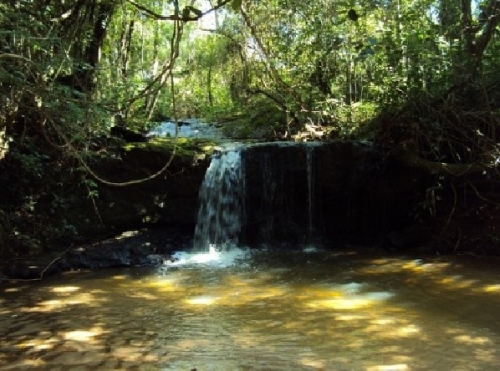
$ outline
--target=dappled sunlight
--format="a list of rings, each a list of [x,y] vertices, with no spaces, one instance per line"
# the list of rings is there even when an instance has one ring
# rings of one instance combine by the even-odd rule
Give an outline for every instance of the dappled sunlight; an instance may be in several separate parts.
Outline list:
[[[394,371],[407,370],[409,369],[408,365],[404,364],[393,364],[389,365],[381,365],[371,366],[366,368],[366,371]]]
[[[343,315],[339,315],[335,317],[336,320],[341,321],[358,321],[365,320],[369,317],[367,315],[353,314],[347,314]]]
[[[303,366],[314,367],[312,368],[318,369],[322,369],[325,367],[325,363],[324,361],[306,357],[299,359],[298,363]]]
[[[70,331],[63,333],[63,336],[65,340],[71,340],[81,342],[93,342],[95,337],[99,335],[101,335],[107,332],[102,329],[103,328],[98,327],[94,327],[89,330],[80,330]]]
[[[362,298],[340,298],[338,299],[324,300],[312,301],[306,304],[309,307],[317,309],[343,309],[341,310],[356,309],[366,307],[374,303],[368,299]]]
[[[266,286],[263,281],[269,281],[269,276],[263,279],[257,278],[253,280],[244,278],[240,279],[237,276],[229,275],[226,280],[218,285],[211,287],[212,296],[206,296],[192,297],[184,299],[182,303],[186,305],[213,305],[234,307],[247,305],[251,303],[286,295],[288,291],[285,287],[267,284]],[[178,285],[175,290],[178,292],[196,292],[202,288],[197,288],[188,290]],[[228,285],[224,282],[230,282]],[[160,292],[163,289],[159,288]]]
[[[211,305],[215,303],[220,299],[216,297],[204,296],[200,296],[202,297],[196,297],[188,299],[187,299],[183,302],[190,305],[199,305],[206,306]]]
[[[129,347],[118,347],[111,352],[110,356],[116,359],[123,361],[133,362],[139,365],[146,363],[158,362],[159,358],[158,356],[150,354],[145,355],[143,350],[141,348],[128,346]]]
[[[273,273],[269,272],[259,272],[259,274],[254,274],[250,275],[246,274],[244,275],[238,274],[228,275],[225,279],[225,283],[230,287],[247,288],[251,288],[255,290],[259,289],[262,285],[272,285],[276,284],[276,272]]]
[[[124,275],[115,275],[109,278],[113,280],[117,280],[124,281],[122,280],[127,280],[131,277]]]
[[[178,275],[176,276],[170,276],[159,279],[157,278],[148,280],[144,283],[140,282],[137,282],[134,284],[140,286],[138,287],[153,288],[159,292],[164,293],[174,292],[182,289],[183,285],[182,284],[183,277]]]
[[[485,284],[478,278],[467,277],[467,275],[453,273],[460,271],[460,265],[442,261],[429,259],[431,262],[426,262],[422,259],[373,259],[365,266],[360,269],[358,272],[368,276],[373,275],[400,274],[405,283],[420,287],[425,287],[431,285],[436,289],[444,289],[448,291],[462,291],[477,294],[496,294],[500,293],[500,279],[496,277],[495,282]]]
[[[60,339],[53,337],[47,338],[42,334],[41,338],[35,338],[20,342],[17,346],[22,349],[25,348],[32,348],[35,350],[44,350],[51,349],[55,347],[59,344],[60,340]]]
[[[139,299],[150,300],[152,301],[160,299],[160,297],[159,296],[148,293],[143,292],[140,292],[136,293],[130,294],[130,297]]]
[[[399,338],[403,337],[418,336],[420,340],[424,340],[422,337],[422,329],[416,325],[408,322],[409,321],[401,319],[383,320],[378,320],[376,319],[371,321],[364,327],[363,332],[368,333],[372,336],[376,336],[382,339]]]
[[[500,293],[500,284],[492,284],[488,285],[485,285],[479,288],[477,291],[481,292],[490,293]]]
[[[491,339],[484,337],[478,336],[480,337],[473,337],[469,335],[460,335],[454,337],[454,340],[460,343],[463,343],[471,345],[481,345],[492,344]]]
[[[418,327],[414,325],[409,325],[407,326],[401,327],[397,329],[395,334],[399,336],[413,336],[417,335],[421,333],[421,329]]]
[[[465,279],[464,277],[460,276],[446,276],[441,279],[436,279],[436,283],[438,283],[442,285],[444,285],[451,289],[459,289],[472,288],[478,282],[477,280],[469,279]]]
[[[81,287],[71,286],[62,286],[60,287],[54,287],[49,290],[50,291],[56,293],[69,293],[74,292],[81,289],[79,288]]]
[[[453,369],[457,357],[481,368],[490,368],[500,362],[500,323],[474,325],[479,316],[489,308],[490,317],[495,319],[496,301],[500,286],[492,275],[487,282],[463,272],[447,263],[409,259],[356,259],[348,262],[330,261],[308,254],[312,264],[291,268],[280,262],[287,257],[280,255],[274,266],[263,259],[258,263],[226,266],[201,264],[166,268],[155,275],[124,269],[118,274],[86,276],[81,280],[75,276],[63,286],[60,282],[31,288],[29,292],[4,291],[0,321],[0,347],[12,350],[0,355],[0,365],[11,364],[15,367],[50,369],[63,366],[94,365],[92,369],[115,369],[126,364],[143,368],[190,369],[204,365],[217,369],[251,368],[400,370],[413,369]],[[38,366],[25,366],[34,356],[39,360]]]
[[[393,318],[387,318],[382,317],[370,321],[370,324],[379,326],[392,325],[396,323],[396,320]]]
[[[342,296],[337,292],[332,292],[332,299],[320,300],[312,300],[304,304],[313,308],[319,308],[347,310],[358,309],[376,305],[392,296],[392,293],[382,292],[376,292],[361,294],[345,294]]]
[[[417,276],[441,273],[451,266],[451,263],[445,262],[438,262],[426,263],[421,259],[382,259],[378,258],[370,261],[366,266],[361,268],[359,272],[367,274],[382,274],[393,273],[410,272]]]
[[[71,306],[81,305],[89,307],[99,307],[103,303],[107,301],[107,298],[98,297],[90,293],[85,293],[85,292],[68,295],[64,295],[69,293],[65,291],[64,293],[59,292],[61,298],[41,301],[35,305],[27,307],[24,307],[17,309],[21,312],[31,313],[34,312],[48,312],[59,311]]]
[[[6,293],[18,293],[23,291],[29,288],[30,287],[26,285],[24,286],[8,287],[3,290]],[[1,300],[0,298],[0,304],[1,302],[2,298]]]

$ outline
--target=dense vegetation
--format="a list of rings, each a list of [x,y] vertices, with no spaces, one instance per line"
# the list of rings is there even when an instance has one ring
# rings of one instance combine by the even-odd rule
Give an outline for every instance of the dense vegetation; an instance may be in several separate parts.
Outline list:
[[[286,0],[191,0],[7,0],[0,3],[0,146],[1,170],[0,221],[12,242],[6,254],[18,253],[18,246],[28,246],[29,252],[58,237],[76,232],[64,217],[68,187],[76,185],[87,188],[89,197],[96,196],[98,182],[87,166],[94,152],[109,144],[108,134],[112,125],[143,131],[162,118],[197,117],[220,123],[228,136],[270,139],[299,140],[342,138],[372,139],[389,154],[404,153],[409,163],[436,173],[436,187],[429,191],[428,204],[434,204],[445,181],[439,177],[449,169],[461,173],[490,171],[500,156],[497,140],[500,108],[500,3],[496,0],[324,0],[308,1]],[[468,189],[496,209],[495,191],[485,196],[475,183]]]

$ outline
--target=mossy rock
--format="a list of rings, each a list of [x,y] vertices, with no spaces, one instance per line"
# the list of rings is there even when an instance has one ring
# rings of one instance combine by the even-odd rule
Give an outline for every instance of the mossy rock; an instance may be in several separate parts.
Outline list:
[[[219,143],[212,140],[183,138],[174,139],[166,138],[152,140],[146,143],[133,143],[125,144],[105,157],[95,157],[92,161],[92,170],[103,179],[116,183],[134,182],[126,186],[97,183],[96,195],[92,200],[88,196],[88,192],[85,188],[76,190],[74,205],[69,209],[74,211],[65,216],[75,226],[81,236],[86,238],[145,225],[190,225],[195,223],[198,206],[198,193],[206,170],[209,165],[211,155]],[[167,169],[158,176],[152,177],[167,165]],[[141,179],[146,181],[135,182]]]
[[[140,143],[128,143],[122,147],[127,152],[138,150],[157,153],[163,155],[171,155],[175,149],[175,154],[181,158],[193,158],[193,156],[210,156],[213,152],[215,148],[219,143],[213,140],[196,138],[157,138],[148,142]]]

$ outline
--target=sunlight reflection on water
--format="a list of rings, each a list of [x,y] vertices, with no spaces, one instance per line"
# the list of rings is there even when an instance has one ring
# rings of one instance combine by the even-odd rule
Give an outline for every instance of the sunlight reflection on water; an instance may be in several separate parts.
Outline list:
[[[350,254],[337,254],[317,250],[272,252],[237,249],[224,253],[213,251],[201,254],[181,252],[161,270],[127,269],[51,278],[34,286],[8,285],[0,286],[0,349],[1,370],[34,368],[42,370],[77,368],[92,370],[113,369],[220,370],[314,370],[495,369],[500,363],[500,325],[497,314],[500,303],[500,279],[493,269],[441,259],[388,258]]]

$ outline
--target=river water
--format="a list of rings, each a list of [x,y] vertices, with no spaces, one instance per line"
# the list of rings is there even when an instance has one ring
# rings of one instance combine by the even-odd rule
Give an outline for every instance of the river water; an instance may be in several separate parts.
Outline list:
[[[472,257],[383,257],[369,251],[351,251],[323,252],[307,248],[302,251],[241,251],[196,255],[180,254],[177,261],[160,270],[130,269],[70,273],[36,282],[21,282],[0,285],[0,369],[5,370],[218,370],[497,370],[500,366],[500,277],[496,263]]]

